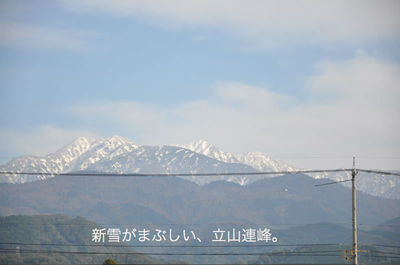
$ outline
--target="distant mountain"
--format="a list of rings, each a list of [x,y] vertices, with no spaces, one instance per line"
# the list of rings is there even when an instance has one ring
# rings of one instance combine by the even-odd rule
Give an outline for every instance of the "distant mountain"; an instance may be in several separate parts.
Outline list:
[[[275,160],[271,157],[266,155],[259,152],[251,152],[244,154],[239,155],[235,155],[231,153],[222,151],[217,147],[211,144],[204,140],[200,140],[189,144],[181,145],[176,145],[190,150],[195,152],[215,159],[223,162],[230,163],[239,163],[247,165],[252,167],[259,171],[293,171],[297,169],[289,165],[282,161]]]
[[[212,231],[216,229],[270,228],[272,234],[277,236],[280,244],[325,243],[341,243],[347,245],[351,244],[351,191],[340,185],[317,187],[313,186],[327,180],[317,180],[305,175],[298,174],[263,179],[245,186],[225,181],[217,181],[201,186],[190,181],[174,177],[118,178],[77,177],[59,176],[49,179],[21,184],[0,184],[0,216],[7,216],[21,214],[54,214],[59,213],[70,216],[82,216],[99,224],[104,228],[116,227],[125,228],[149,228],[179,231],[183,229],[192,230],[205,242],[211,243]],[[371,196],[359,191],[358,196],[358,221],[360,225],[360,242],[364,243],[399,244],[397,228],[399,220],[393,219],[400,216],[400,201]],[[213,263],[214,259],[196,259],[193,263]],[[373,233],[370,229],[380,224],[380,230]],[[222,263],[232,263],[231,260],[218,260]],[[329,222],[329,225],[317,225]]]
[[[231,153],[222,151],[217,147],[204,140],[200,140],[189,144],[180,145],[176,145],[193,151],[223,162],[236,163],[244,164],[250,166],[259,171],[271,172],[282,171],[295,171],[300,169],[289,165],[285,162],[274,159],[269,156],[259,152],[250,152],[245,154],[235,155]],[[378,196],[387,198],[400,199],[400,178],[396,176],[391,176],[375,174],[358,173],[357,182],[357,189],[375,196]],[[351,178],[351,175],[344,172],[335,172],[331,173],[318,173],[308,174],[315,179],[322,179],[326,178],[338,181],[346,180]],[[246,185],[259,179],[271,177],[276,177],[276,175],[268,175],[266,176],[259,176],[242,179],[241,185]],[[344,186],[350,187],[351,183],[343,183]]]
[[[222,162],[181,147],[171,146],[140,146],[125,138],[118,136],[114,136],[108,139],[99,140],[82,137],[57,151],[44,157],[38,157],[28,156],[15,159],[0,167],[0,171],[14,171],[60,173],[85,170],[90,171],[120,173],[180,173],[184,172],[195,173],[218,172],[252,172],[257,170],[249,166],[237,163],[228,163]],[[0,178],[0,182],[13,183],[24,183],[48,178],[48,176],[33,176],[3,175]],[[218,176],[214,177],[204,177],[200,178],[188,177],[183,177],[202,185],[213,181],[225,179],[236,182],[243,183],[244,177],[231,177]]]
[[[296,168],[259,152],[253,152],[237,155],[223,151],[217,147],[203,140],[184,145],[141,146],[128,139],[118,136],[114,136],[107,139],[98,139],[81,137],[57,151],[44,157],[27,156],[19,157],[0,167],[1,171],[19,172],[17,171],[32,172],[63,173],[75,171],[90,171],[116,173],[182,173],[231,172],[280,171],[295,171]],[[400,178],[396,177],[365,174],[359,174],[358,181],[358,189],[372,195],[400,199]],[[213,181],[224,180],[242,185],[248,185],[260,179],[274,177],[274,175],[260,176],[244,176],[191,177],[183,177],[200,185],[204,185]],[[48,178],[50,176],[8,175],[0,175],[0,182],[11,183],[24,183]],[[322,173],[310,175],[315,179],[327,178],[338,180],[343,180],[350,177],[343,173]]]
[[[225,181],[217,181],[201,186],[183,179],[174,177],[117,178],[79,177],[58,176],[50,179],[22,184],[0,184],[0,216],[20,214],[50,214],[61,213],[73,216],[80,215],[97,222],[116,223],[140,223],[205,224],[219,222],[232,222],[260,224],[298,224],[324,222],[350,223],[351,217],[351,191],[340,185],[317,187],[313,186],[326,180],[317,180],[305,175],[298,174],[263,179],[245,186]],[[375,197],[359,192],[358,197],[359,222],[367,224],[379,224],[396,217],[400,216],[400,201]]]

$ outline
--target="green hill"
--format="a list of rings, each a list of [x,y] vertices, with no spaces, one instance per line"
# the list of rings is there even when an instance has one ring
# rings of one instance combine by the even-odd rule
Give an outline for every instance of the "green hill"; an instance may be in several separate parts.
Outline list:
[[[224,248],[179,248],[169,247],[145,249],[159,253],[231,253],[235,255],[222,256],[206,255],[172,256],[168,257],[164,256],[149,257],[148,255],[136,254],[144,249],[137,250],[133,247],[119,243],[99,243],[97,247],[92,241],[92,229],[103,227],[82,217],[71,218],[60,215],[36,215],[34,216],[16,216],[0,217],[0,264],[101,264],[106,260],[110,258],[121,264],[180,264],[184,261],[196,264],[268,264],[272,263],[299,264],[313,264],[336,263],[346,264],[343,255],[345,250],[351,249],[351,229],[330,223],[322,223],[274,230],[274,235],[278,236],[280,246],[270,247],[274,244],[268,244],[264,247],[249,246],[245,248],[228,247]],[[399,264],[400,253],[398,249],[390,249],[379,247],[379,244],[385,243],[395,245],[400,245],[400,240],[398,235],[399,217],[367,230],[359,230],[360,242],[360,264]],[[209,237],[202,237],[202,243],[198,246],[221,245],[212,241],[211,233]],[[220,228],[227,231],[239,226],[237,224],[220,224]],[[398,258],[383,258],[379,256],[389,256],[380,252],[389,252]],[[236,255],[239,253],[264,253],[260,255],[250,255],[246,256]],[[302,242],[314,243],[302,246]],[[176,246],[189,244],[181,242]],[[248,243],[241,243],[242,247]],[[305,253],[298,256],[298,252]],[[110,254],[117,252],[121,254]],[[210,232],[206,230],[202,233]],[[103,244],[107,246],[99,246]]]
[[[102,264],[106,259],[111,258],[118,263],[141,264],[158,264],[161,262],[145,255],[134,255],[135,251],[132,248],[100,247],[87,246],[95,244],[91,240],[92,228],[99,227],[94,223],[89,221],[81,217],[71,218],[60,215],[36,215],[34,216],[18,216],[0,217],[0,238],[1,243],[24,243],[22,244],[1,244],[2,251],[0,253],[0,264]],[[113,252],[130,253],[129,255],[123,254],[114,255],[106,254],[82,254],[85,252]],[[28,253],[39,251],[44,253]],[[4,249],[9,249],[7,254]],[[28,243],[32,245],[24,245]]]

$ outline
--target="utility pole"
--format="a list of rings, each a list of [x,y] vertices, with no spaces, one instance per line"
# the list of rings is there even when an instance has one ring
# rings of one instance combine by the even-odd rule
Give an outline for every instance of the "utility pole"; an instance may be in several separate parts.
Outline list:
[[[355,167],[355,157],[353,157],[352,177],[352,218],[353,238],[353,263],[354,265],[358,265],[358,257],[357,228],[357,220],[356,201],[356,178],[355,178],[358,172],[357,171]]]
[[[355,165],[355,158],[353,155],[353,166],[351,170],[352,174],[352,179],[347,179],[343,181],[339,181],[320,184],[314,186],[322,186],[346,182],[352,180],[352,217],[353,239],[353,245],[351,250],[344,250],[344,257],[346,261],[353,260],[353,265],[358,265],[358,252],[369,252],[365,250],[358,251],[357,227],[357,219],[356,196],[356,176],[358,173],[358,171],[368,173],[373,173],[378,174],[400,176],[400,173],[385,171],[357,169]],[[349,172],[349,168],[342,171]]]

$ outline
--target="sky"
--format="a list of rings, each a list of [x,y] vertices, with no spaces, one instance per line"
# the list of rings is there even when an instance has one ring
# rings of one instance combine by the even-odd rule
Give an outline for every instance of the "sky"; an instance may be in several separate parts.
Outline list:
[[[182,144],[204,139],[226,151],[237,153],[259,151],[298,167],[309,168],[351,167],[352,156],[357,156],[357,165],[365,168],[400,169],[400,15],[400,1],[226,1],[205,1],[52,0],[25,1],[19,0],[2,0],[0,7],[0,164],[22,155],[47,155],[81,136],[100,137],[123,136],[143,145]]]

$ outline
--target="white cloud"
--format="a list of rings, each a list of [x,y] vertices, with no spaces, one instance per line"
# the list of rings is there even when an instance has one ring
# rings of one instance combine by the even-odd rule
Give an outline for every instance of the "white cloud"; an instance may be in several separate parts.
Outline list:
[[[77,138],[81,136],[97,137],[97,135],[91,132],[85,130],[69,129],[63,129],[48,125],[47,125],[36,128],[28,128],[23,131],[12,129],[4,129],[0,130],[0,154],[25,155],[32,155],[43,156],[53,152]]]
[[[87,49],[88,47],[87,38],[90,33],[72,30],[70,29],[62,29],[50,27],[37,26],[14,23],[4,23],[0,23],[0,45],[12,48],[23,48],[46,49],[63,51],[67,50],[68,51],[79,52]]]
[[[85,13],[104,13],[119,16],[133,16],[161,27],[175,28],[200,27],[208,27],[228,31],[250,41],[257,41],[257,45],[270,46],[276,46],[296,40],[296,43],[312,43],[318,41],[328,41],[348,43],[383,40],[398,38],[400,34],[400,1],[317,1],[304,0],[292,1],[272,1],[252,0],[248,1],[234,0],[222,0],[218,1],[210,0],[196,1],[174,0],[157,1],[137,0],[59,0],[64,6],[76,12]]]
[[[354,58],[342,61],[318,63],[315,67],[315,73],[304,81],[303,92],[308,98],[304,101],[300,101],[292,96],[280,94],[269,88],[257,87],[240,83],[220,83],[216,84],[213,94],[201,100],[190,101],[170,107],[163,107],[152,104],[132,101],[117,101],[87,102],[71,106],[69,111],[82,122],[81,127],[87,129],[61,129],[50,125],[22,131],[4,129],[0,131],[1,147],[0,153],[45,155],[78,137],[94,135],[89,128],[96,128],[96,132],[111,134],[121,134],[130,138],[140,144],[151,144],[184,143],[199,139],[206,139],[226,150],[237,153],[251,151],[261,151],[276,157],[281,157],[297,166],[308,167],[329,167],[350,166],[352,154],[365,158],[359,162],[365,167],[388,168],[398,168],[398,159],[390,159],[380,160],[375,157],[400,157],[400,123],[398,118],[400,113],[400,67],[390,62],[380,60],[362,53],[357,53]],[[303,160],[287,159],[292,158],[312,157],[332,158],[321,161],[317,159]],[[332,159],[344,156],[348,159]]]
[[[72,107],[71,111],[81,119],[93,123],[113,125],[116,131],[122,131],[124,135],[131,136],[136,142],[149,144],[184,143],[200,138],[209,140],[227,150],[235,152],[254,151],[258,150],[280,157],[309,157],[320,156],[324,157],[379,156],[400,156],[399,121],[400,108],[398,102],[400,98],[400,66],[388,62],[384,62],[364,54],[357,54],[354,58],[345,61],[320,63],[316,67],[316,74],[306,79],[303,92],[308,94],[308,101],[296,104],[296,99],[286,95],[281,95],[269,89],[251,86],[239,83],[218,84],[213,95],[204,100],[190,101],[170,108],[130,101],[121,102],[117,101],[83,104]],[[397,167],[397,160],[391,160],[375,166],[380,167]],[[337,166],[330,164],[328,160],[326,166]],[[368,163],[367,167],[374,166]]]

